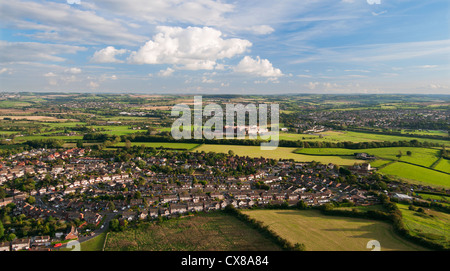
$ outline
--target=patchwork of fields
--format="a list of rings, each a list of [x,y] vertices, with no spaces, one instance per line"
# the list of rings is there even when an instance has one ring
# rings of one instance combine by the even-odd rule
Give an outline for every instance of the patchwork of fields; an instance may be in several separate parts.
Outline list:
[[[329,158],[329,155],[339,155],[351,157],[356,153],[363,152],[377,157],[378,159],[370,163],[373,168],[380,168],[379,172],[401,178],[413,183],[417,183],[441,187],[450,187],[450,175],[445,173],[450,173],[450,161],[445,159],[440,159],[440,150],[435,148],[405,147],[389,147],[387,148],[355,149],[332,148],[305,148],[297,150],[296,153],[306,155],[322,155]],[[431,167],[435,162],[439,162],[435,165],[434,170]],[[410,155],[406,154],[410,151]]]

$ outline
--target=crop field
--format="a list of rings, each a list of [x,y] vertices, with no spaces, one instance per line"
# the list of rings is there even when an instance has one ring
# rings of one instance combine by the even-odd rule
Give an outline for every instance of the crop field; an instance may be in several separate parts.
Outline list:
[[[172,219],[158,223],[145,223],[137,229],[129,229],[123,232],[111,232],[108,237],[104,251],[277,251],[281,250],[278,246],[255,230],[249,227],[243,222],[232,216],[220,213],[208,213],[177,219]]]
[[[303,162],[308,162],[315,161],[320,162],[325,164],[330,163],[341,165],[352,165],[355,163],[361,163],[365,161],[352,158],[336,156],[305,155],[293,153],[297,149],[295,148],[279,147],[274,150],[261,150],[260,146],[251,146],[229,145],[221,145],[205,144],[195,149],[195,151],[199,151],[223,153],[228,153],[230,149],[237,155],[241,156],[258,157],[263,157],[273,159],[294,159],[294,161]]]
[[[395,162],[388,165],[380,170],[381,173],[385,174],[399,177],[408,181],[408,182],[439,187],[443,187],[448,189],[450,186],[450,175],[444,173],[438,172],[434,170],[421,167],[399,162]]]
[[[425,249],[401,238],[395,234],[391,225],[384,222],[366,219],[330,216],[323,215],[318,210],[249,210],[244,213],[257,220],[262,222],[282,237],[293,243],[303,243],[308,251],[366,251],[371,250],[366,248],[367,243],[371,240],[376,240],[380,242],[382,251],[420,251]]]
[[[402,204],[396,204],[402,213],[403,220],[407,229],[413,234],[450,247],[450,214],[435,211],[430,209],[426,209],[425,213],[421,213],[414,211],[408,209],[408,205]]]

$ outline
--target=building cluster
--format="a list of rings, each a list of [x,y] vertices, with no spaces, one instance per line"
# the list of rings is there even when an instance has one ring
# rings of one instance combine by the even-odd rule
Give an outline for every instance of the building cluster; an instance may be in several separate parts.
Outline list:
[[[355,185],[351,185],[338,181],[339,173],[334,165],[299,163],[292,161],[270,161],[265,158],[255,158],[231,156],[226,159],[215,159],[212,165],[207,153],[192,153],[188,159],[181,160],[175,155],[157,155],[143,158],[135,157],[127,162],[117,162],[112,158],[91,157],[88,150],[76,148],[58,152],[57,150],[39,149],[23,152],[3,159],[0,163],[0,184],[9,194],[0,201],[0,208],[11,203],[15,204],[14,215],[24,215],[30,218],[54,218],[66,221],[80,220],[82,224],[99,226],[108,214],[120,216],[127,221],[177,216],[188,213],[223,209],[229,205],[239,208],[259,207],[281,205],[295,206],[301,201],[310,206],[316,206],[335,201],[340,202],[346,200],[358,205],[368,205],[377,203],[377,199]],[[226,175],[217,176],[212,168],[226,173],[228,168],[237,168],[240,164],[255,168],[254,174]],[[33,188],[25,192],[10,186],[16,178],[35,182]],[[157,171],[162,167],[185,170],[191,169],[192,174],[171,174]],[[362,182],[370,172],[370,167],[354,169],[362,172],[357,179]],[[36,200],[31,203],[27,200],[32,195]]]

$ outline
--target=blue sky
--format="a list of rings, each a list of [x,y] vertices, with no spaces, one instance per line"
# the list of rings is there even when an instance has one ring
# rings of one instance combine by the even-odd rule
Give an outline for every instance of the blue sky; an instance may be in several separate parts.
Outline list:
[[[127,0],[71,0],[49,1],[10,0],[0,2],[0,91],[124,92],[148,93],[259,94],[303,93],[409,93],[450,94],[450,2],[446,0],[287,0],[283,1],[253,0],[240,1],[190,0]]]

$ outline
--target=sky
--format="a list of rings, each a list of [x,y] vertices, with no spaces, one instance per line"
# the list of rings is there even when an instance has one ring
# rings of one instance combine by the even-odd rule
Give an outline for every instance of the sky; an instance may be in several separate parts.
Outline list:
[[[174,94],[230,94],[363,93],[374,94],[387,93],[450,94],[450,1],[446,0],[240,0],[70,0],[48,1],[10,0],[0,2],[0,91],[125,93]]]

